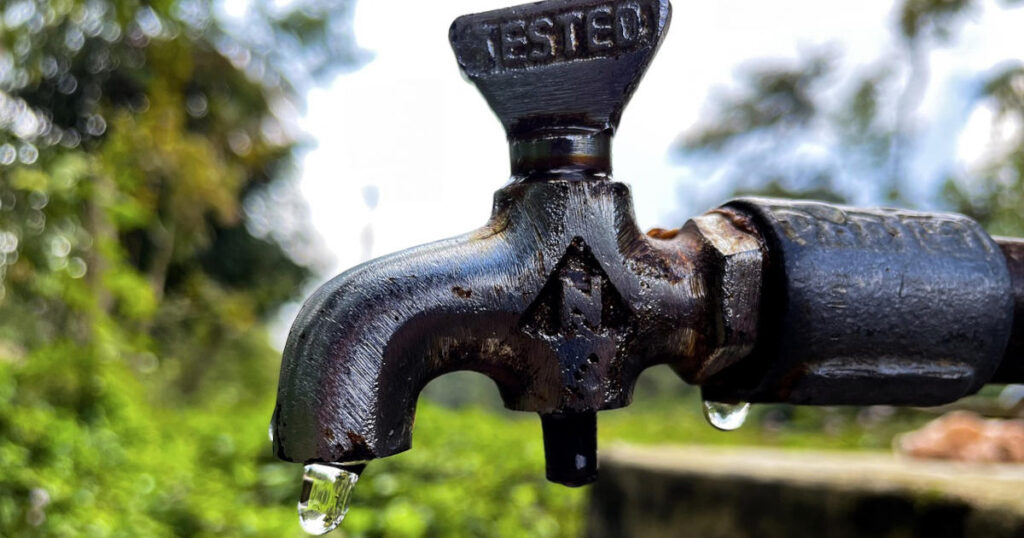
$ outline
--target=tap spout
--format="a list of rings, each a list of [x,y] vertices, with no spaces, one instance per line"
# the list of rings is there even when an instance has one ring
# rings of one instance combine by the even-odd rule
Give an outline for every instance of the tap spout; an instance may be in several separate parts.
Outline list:
[[[574,450],[555,438],[548,422],[589,423],[566,418],[588,417],[593,430],[593,412],[628,405],[637,375],[651,365],[669,363],[685,378],[694,382],[721,369],[751,348],[755,321],[743,323],[722,319],[725,312],[756,312],[758,308],[736,302],[755,300],[757,295],[739,290],[760,286],[760,249],[755,240],[733,244],[756,270],[744,274],[707,238],[707,234],[744,233],[738,229],[719,229],[727,217],[701,217],[677,232],[645,235],[636,227],[627,186],[615,182],[570,180],[511,184],[497,193],[491,220],[477,231],[368,262],[342,274],[324,285],[306,302],[292,328],[284,352],[274,424],[276,455],[290,461],[352,462],[388,456],[409,448],[417,395],[430,379],[455,370],[474,370],[494,379],[507,408],[541,413],[549,448],[549,477],[576,485],[593,480],[592,431],[588,450],[577,450],[570,459],[559,456]]]
[[[427,381],[452,370],[475,370],[495,381],[507,408],[541,413],[550,479],[573,486],[592,481],[596,473],[596,411],[628,405],[638,373],[651,365],[668,363],[687,381],[698,382],[732,364],[752,348],[756,332],[763,252],[755,234],[726,210],[696,218],[680,230],[644,235],[636,226],[628,187],[612,180],[611,143],[623,110],[664,37],[672,14],[668,0],[551,0],[457,18],[448,35],[461,70],[478,87],[504,127],[510,144],[512,181],[497,193],[490,222],[473,233],[385,257],[352,269],[324,285],[303,307],[285,345],[274,425],[276,455],[290,461],[352,462],[387,456],[409,448],[416,398]]]

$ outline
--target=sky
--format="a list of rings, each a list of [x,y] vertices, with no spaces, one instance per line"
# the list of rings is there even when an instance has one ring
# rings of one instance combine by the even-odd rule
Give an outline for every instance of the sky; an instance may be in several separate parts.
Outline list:
[[[302,158],[300,190],[309,205],[312,222],[334,259],[335,273],[364,259],[469,231],[482,225],[489,216],[492,196],[508,179],[508,153],[503,130],[475,88],[460,76],[446,36],[450,22],[460,15],[508,6],[511,0],[453,0],[400,3],[363,0],[357,4],[354,25],[359,46],[372,52],[375,58],[364,67],[310,92],[300,126],[317,145]],[[770,2],[726,0],[710,2],[675,2],[671,28],[658,55],[625,112],[613,145],[614,178],[632,185],[638,220],[642,228],[679,226],[687,215],[726,201],[728,187],[712,178],[695,177],[695,172],[671,158],[669,150],[682,131],[707,117],[709,98],[735,84],[736,71],[757,58],[796,59],[802,51],[825,44],[839,48],[846,73],[894,51],[892,1],[826,2],[810,0],[774,0]],[[929,178],[948,166],[968,166],[986,151],[991,111],[970,108],[967,74],[1003,58],[1019,56],[1024,10],[1000,11],[986,4],[959,33],[957,49],[933,52],[929,71],[930,83],[919,110],[924,132],[922,149],[911,164],[914,173]],[[379,202],[371,209],[364,194],[368,186],[375,188]]]

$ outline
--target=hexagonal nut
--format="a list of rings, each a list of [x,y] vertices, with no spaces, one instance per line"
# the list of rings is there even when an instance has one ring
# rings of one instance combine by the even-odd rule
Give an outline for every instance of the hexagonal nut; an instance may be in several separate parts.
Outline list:
[[[765,255],[763,240],[753,224],[748,218],[723,207],[691,219],[684,227],[684,231],[698,238],[701,243],[701,270],[708,284],[708,307],[714,318],[710,325],[717,334],[711,336],[712,347],[690,381],[699,384],[750,353],[756,341]]]

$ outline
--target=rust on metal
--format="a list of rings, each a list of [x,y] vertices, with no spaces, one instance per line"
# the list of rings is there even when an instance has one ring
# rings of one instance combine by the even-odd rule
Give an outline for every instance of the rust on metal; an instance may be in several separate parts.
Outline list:
[[[647,232],[647,236],[653,239],[666,240],[673,239],[678,236],[681,230],[679,229],[674,229],[652,228]]]
[[[956,215],[848,208],[814,202],[742,199],[690,220],[680,228],[639,231],[628,187],[612,176],[611,145],[622,112],[667,31],[671,12],[668,0],[552,0],[457,18],[448,33],[459,65],[484,96],[507,132],[512,180],[495,194],[491,219],[476,231],[374,260],[348,270],[320,287],[302,306],[285,346],[273,423],[276,455],[292,462],[353,462],[388,456],[409,448],[417,397],[429,380],[456,370],[477,371],[493,379],[507,408],[540,414],[550,480],[578,486],[596,478],[596,412],[629,405],[638,375],[652,365],[669,364],[685,382],[701,384],[706,398],[721,401],[930,405],[954,400],[992,381],[1024,382],[1024,241],[1009,239],[992,240],[972,220]]]

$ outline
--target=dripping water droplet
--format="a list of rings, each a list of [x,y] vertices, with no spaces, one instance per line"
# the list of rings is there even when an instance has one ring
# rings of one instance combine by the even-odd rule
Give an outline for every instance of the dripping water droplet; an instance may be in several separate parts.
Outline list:
[[[718,429],[724,431],[730,431],[735,430],[742,426],[749,412],[750,406],[748,402],[731,403],[719,402],[704,400],[702,405],[704,416],[710,425]]]
[[[350,498],[355,485],[359,478],[359,474],[337,466],[342,464],[327,465],[323,464],[311,464],[304,467],[302,488],[298,505],[298,513],[301,527],[308,533],[314,535],[323,535],[336,528],[343,520],[348,510]]]
[[[273,422],[272,420],[268,426],[268,436],[271,443],[275,442],[274,441],[274,427]]]

